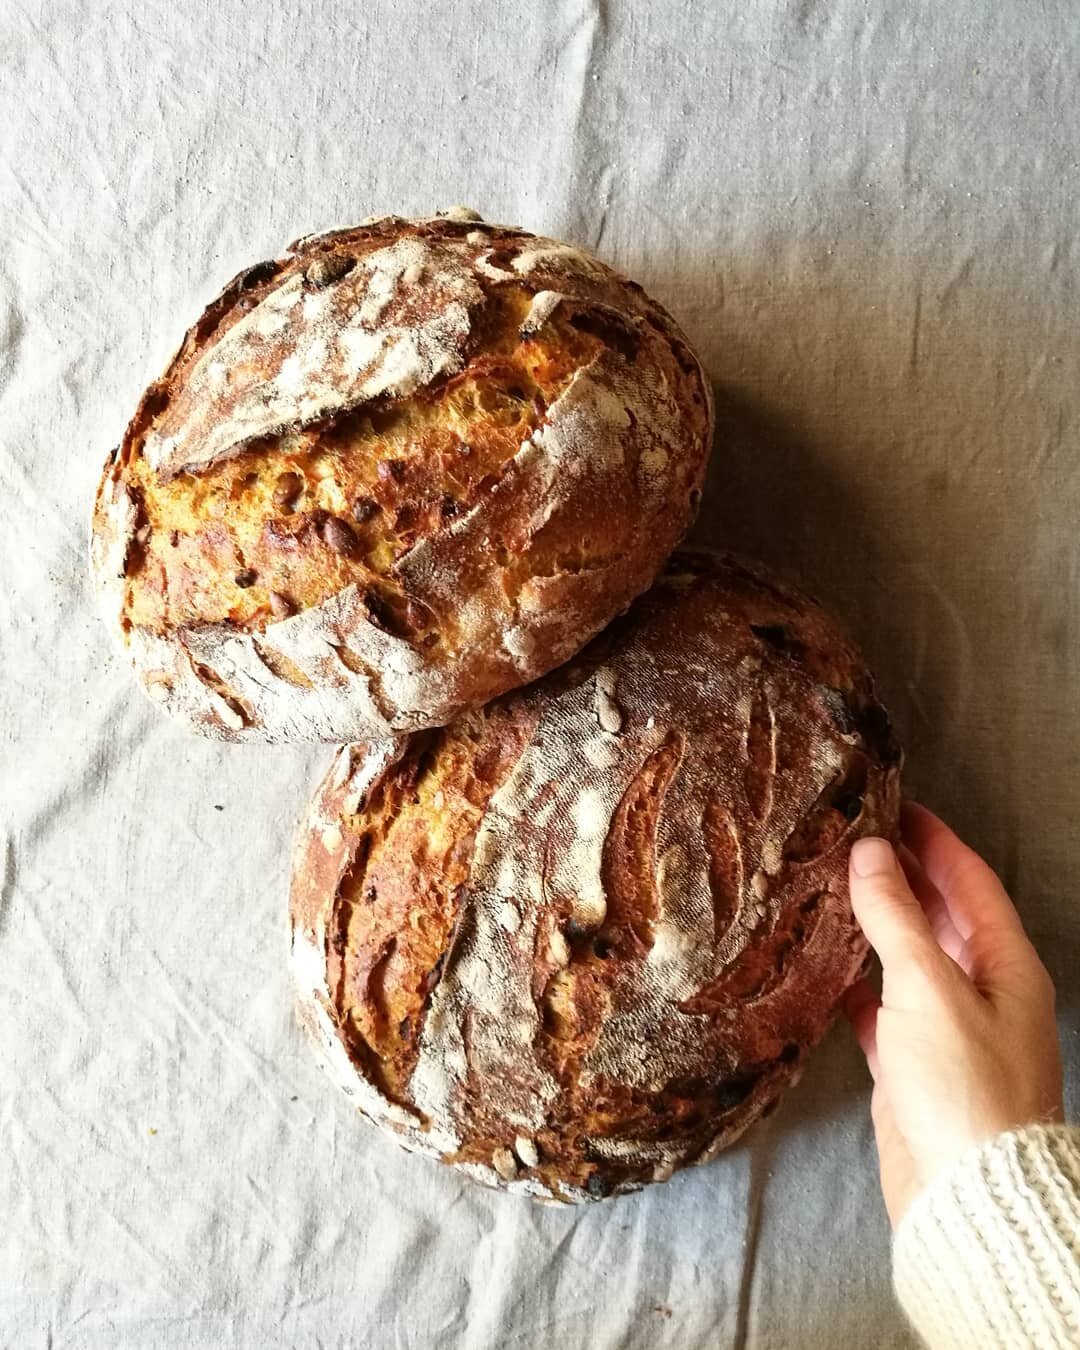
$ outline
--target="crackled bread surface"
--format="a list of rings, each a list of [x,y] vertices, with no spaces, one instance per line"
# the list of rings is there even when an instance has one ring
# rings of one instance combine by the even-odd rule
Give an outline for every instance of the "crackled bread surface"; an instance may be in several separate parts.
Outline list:
[[[677,553],[658,583],[568,666],[449,725],[389,742],[342,748],[310,807],[295,852],[291,904],[294,963],[302,1012],[330,1069],[364,1112],[402,1140],[493,1185],[567,1201],[595,1199],[669,1176],[679,1166],[708,1159],[734,1140],[795,1078],[863,964],[867,949],[850,911],[845,872],[850,843],[862,833],[895,834],[899,797],[899,750],[859,653],[814,602],[757,568],[726,556]]]
[[[697,361],[673,320],[638,287],[574,247],[458,214],[414,222],[392,217],[296,242],[283,259],[258,265],[237,277],[190,330],[165,374],[148,390],[102,478],[93,520],[93,565],[111,619],[152,698],[206,735],[238,740],[350,740],[436,725],[562,663],[649,584],[696,511],[711,435],[711,395]]]

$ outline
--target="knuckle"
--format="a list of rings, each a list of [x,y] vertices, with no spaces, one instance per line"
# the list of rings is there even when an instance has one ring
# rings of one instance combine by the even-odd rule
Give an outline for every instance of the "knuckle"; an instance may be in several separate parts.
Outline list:
[[[1023,933],[1008,924],[985,922],[969,938],[966,945],[969,952],[976,961],[1001,967],[1010,967],[1032,971],[1042,964],[1030,942]]]
[[[1056,1000],[1056,989],[1051,975],[1028,938],[1011,931],[999,929],[985,929],[972,936],[970,948],[977,959],[1000,974],[1010,975],[1026,994],[1052,1006]]]

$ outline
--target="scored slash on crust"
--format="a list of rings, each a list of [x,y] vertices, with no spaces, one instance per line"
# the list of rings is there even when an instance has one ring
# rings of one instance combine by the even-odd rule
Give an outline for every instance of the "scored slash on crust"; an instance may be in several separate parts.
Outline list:
[[[601,264],[567,245],[448,216],[423,223],[384,218],[360,229],[307,238],[284,261],[249,270],[207,312],[165,375],[143,400],[117,461],[106,466],[95,522],[94,569],[113,628],[160,706],[207,734],[229,740],[344,740],[443,723],[460,709],[535,677],[566,659],[645,587],[693,515],[711,435],[711,390],[678,329],[664,311]],[[277,590],[269,597],[270,620],[258,635],[226,622],[151,629],[127,622],[125,577],[139,515],[125,488],[125,463],[139,453],[165,483],[179,473],[203,473],[268,436],[326,421],[384,396],[403,398],[467,368],[484,298],[506,278],[536,286],[523,330],[540,329],[562,305],[590,314],[618,345],[620,325],[675,353],[697,401],[690,403],[645,359],[629,371],[624,354],[605,348],[578,369],[486,497],[413,545],[395,564],[390,578],[413,602],[454,617],[456,641],[427,650],[384,632],[351,589],[299,611]],[[633,536],[579,566],[527,576],[530,543],[568,511],[625,497],[628,507],[615,518],[636,520]],[[353,547],[345,525],[330,518],[321,534],[344,557]],[[500,534],[521,540],[508,565],[488,541]],[[497,281],[484,271],[497,252],[503,260]]]
[[[335,1038],[333,1076],[352,1087],[361,1110],[409,1147],[451,1161],[477,1180],[521,1193],[581,1202],[619,1193],[715,1156],[751,1124],[802,1071],[805,1054],[832,1022],[840,996],[861,971],[867,949],[846,900],[846,852],[857,833],[893,833],[898,806],[899,756],[858,655],[812,602],[740,563],[679,556],[666,577],[570,667],[494,704],[455,727],[427,745],[424,771],[438,787],[429,831],[455,839],[454,792],[478,801],[461,765],[462,746],[480,763],[514,726],[517,747],[497,781],[486,778],[479,827],[455,846],[467,850],[468,879],[418,1027],[408,1026],[416,1060],[390,1099],[341,1037],[368,996],[351,943],[379,944],[377,911],[350,899],[371,875],[371,849],[389,849],[379,866],[394,870],[393,814],[372,834],[367,805],[414,752],[411,742],[344,753],[319,791],[299,840],[293,880],[292,916],[301,1006],[321,1009],[321,1037]],[[342,887],[344,860],[321,872],[322,831],[341,823],[343,858],[361,846],[365,870]],[[413,902],[420,918],[440,875],[434,862]],[[348,932],[328,981],[326,934]],[[600,724],[600,709],[619,708],[617,733]],[[759,631],[767,620],[791,640],[779,644]],[[403,967],[405,984],[425,973]]]

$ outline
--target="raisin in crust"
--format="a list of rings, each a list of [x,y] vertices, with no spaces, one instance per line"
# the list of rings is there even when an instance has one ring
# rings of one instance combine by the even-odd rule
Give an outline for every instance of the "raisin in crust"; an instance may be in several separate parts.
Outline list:
[[[93,521],[92,562],[110,620],[150,694],[164,709],[205,734],[230,740],[347,741],[437,725],[563,663],[649,584],[695,515],[711,437],[711,394],[698,362],[672,319],[636,285],[577,249],[458,213],[419,222],[390,217],[296,242],[285,257],[251,268],[233,281],[190,330],[164,375],[145,394],[101,481]]]
[[[302,1012],[327,1065],[362,1111],[411,1147],[456,1165],[478,1180],[538,1197],[584,1202],[665,1179],[677,1168],[709,1159],[739,1136],[800,1074],[807,1051],[823,1036],[868,953],[849,906],[846,856],[860,834],[896,835],[901,756],[860,655],[815,603],[758,568],[725,556],[677,553],[658,583],[568,666],[440,729],[374,745],[343,747],[314,799],[295,848],[291,901],[294,966]]]

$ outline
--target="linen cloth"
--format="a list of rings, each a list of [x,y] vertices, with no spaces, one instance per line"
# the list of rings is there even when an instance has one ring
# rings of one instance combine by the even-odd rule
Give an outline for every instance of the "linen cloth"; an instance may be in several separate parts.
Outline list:
[[[295,1023],[286,954],[286,874],[293,828],[329,750],[216,745],[175,728],[140,695],[96,614],[86,572],[87,515],[104,456],[187,326],[235,272],[305,234],[377,213],[425,214],[457,204],[592,248],[666,302],[702,354],[718,394],[717,449],[697,536],[781,565],[829,604],[864,645],[908,750],[907,788],[945,816],[999,868],[1057,982],[1073,1113],[1080,1067],[1080,545],[1080,345],[1077,340],[1080,32],[1071,0],[874,5],[861,0],[531,1],[279,0],[5,0],[0,9],[0,1040],[0,1344],[15,1347],[631,1347],[907,1347],[915,1343],[890,1295],[888,1226],[877,1188],[866,1073],[846,1027],[837,1027],[778,1113],[717,1162],[610,1204],[561,1211],[490,1193],[383,1140],[321,1075]]]

